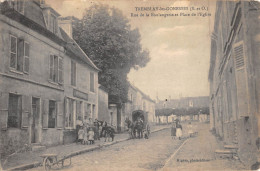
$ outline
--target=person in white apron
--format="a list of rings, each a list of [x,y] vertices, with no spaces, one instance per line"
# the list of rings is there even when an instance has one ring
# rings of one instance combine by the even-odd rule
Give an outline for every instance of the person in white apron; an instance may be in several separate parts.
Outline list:
[[[178,140],[181,140],[182,134],[182,125],[178,122],[177,121],[176,128],[176,137],[180,139]]]

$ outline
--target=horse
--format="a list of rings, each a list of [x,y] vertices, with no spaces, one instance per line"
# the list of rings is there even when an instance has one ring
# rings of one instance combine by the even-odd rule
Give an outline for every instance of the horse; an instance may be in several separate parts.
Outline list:
[[[139,139],[142,138],[143,138],[143,133],[144,123],[140,120],[137,121],[136,120],[134,125],[135,133],[136,131]]]
[[[105,143],[106,142],[108,138],[108,142],[110,137],[112,141],[114,141],[115,133],[115,132],[114,128],[110,127],[111,126],[102,127],[104,128],[105,136],[104,134],[105,139]]]
[[[129,135],[129,139],[130,138],[132,139],[136,137],[135,134],[135,126],[128,117],[125,121],[125,122],[127,125]]]

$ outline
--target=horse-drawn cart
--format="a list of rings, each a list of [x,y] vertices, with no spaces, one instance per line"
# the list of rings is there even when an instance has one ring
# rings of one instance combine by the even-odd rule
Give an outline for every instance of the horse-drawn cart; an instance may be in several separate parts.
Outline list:
[[[126,121],[129,131],[130,129],[130,134],[132,138],[141,138],[146,137],[144,138],[149,138],[150,133],[150,129],[148,121],[148,113],[142,110],[137,110],[132,112],[132,121],[128,120],[130,119],[126,120]]]

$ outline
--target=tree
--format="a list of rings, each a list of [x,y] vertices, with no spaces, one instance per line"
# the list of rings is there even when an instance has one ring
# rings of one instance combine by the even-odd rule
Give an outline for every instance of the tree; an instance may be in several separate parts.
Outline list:
[[[82,19],[77,21],[74,25],[73,37],[75,40],[89,57],[101,71],[99,74],[99,83],[106,87],[109,92],[109,95],[118,96],[121,102],[125,102],[127,98],[128,87],[127,76],[131,68],[137,69],[141,67],[145,67],[149,60],[149,51],[143,49],[140,43],[141,37],[138,29],[132,29],[127,18],[123,16],[122,12],[116,8],[112,8],[106,5],[98,4],[94,4],[86,10]]]

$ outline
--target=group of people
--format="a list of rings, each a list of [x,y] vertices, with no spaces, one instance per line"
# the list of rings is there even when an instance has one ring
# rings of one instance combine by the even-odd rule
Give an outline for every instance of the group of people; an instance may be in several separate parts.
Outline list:
[[[180,141],[181,139],[183,134],[183,130],[182,125],[181,125],[179,120],[178,119],[176,120],[172,123],[171,131],[171,135],[174,140],[175,138],[176,136]],[[188,129],[188,133],[190,137],[193,135],[193,129],[190,121],[187,127]]]
[[[95,142],[95,140],[100,140],[101,137],[106,137],[107,129],[108,126],[106,122],[100,121],[99,122],[96,118],[94,122],[93,122],[91,118],[87,119],[87,117],[82,120],[80,115],[79,117],[78,115],[76,123],[77,138],[77,142],[83,144],[94,144]]]

